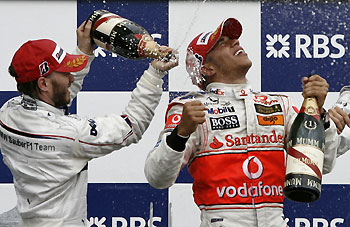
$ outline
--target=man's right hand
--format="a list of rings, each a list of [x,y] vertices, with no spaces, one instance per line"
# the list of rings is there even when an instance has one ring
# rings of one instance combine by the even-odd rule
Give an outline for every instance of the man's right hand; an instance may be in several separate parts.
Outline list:
[[[182,113],[182,118],[180,123],[178,126],[178,135],[185,137],[190,136],[197,128],[198,124],[201,124],[205,122],[205,112],[203,112],[207,109],[200,101],[196,100],[197,101],[193,101],[185,103]]]
[[[350,126],[350,113],[349,115],[343,111],[340,107],[336,106],[328,111],[331,119],[332,119],[335,124],[337,128],[338,134],[340,134],[343,130],[346,124],[349,128]]]
[[[151,62],[151,65],[156,69],[163,72],[170,70],[172,68],[176,67],[178,64],[178,59],[176,55],[169,60],[170,61],[155,60]],[[169,54],[173,53],[173,49],[169,47],[165,46],[160,46],[159,50],[161,51],[159,52],[169,53]]]

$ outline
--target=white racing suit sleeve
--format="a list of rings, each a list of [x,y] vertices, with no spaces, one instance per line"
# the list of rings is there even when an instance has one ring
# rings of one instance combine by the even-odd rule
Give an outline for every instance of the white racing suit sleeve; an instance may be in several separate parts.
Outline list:
[[[160,189],[167,188],[174,184],[182,168],[187,165],[192,155],[195,151],[197,147],[197,143],[201,140],[197,137],[199,136],[198,130],[191,134],[186,144],[185,150],[181,152],[175,150],[168,146],[166,141],[166,137],[172,132],[173,128],[169,129],[169,128],[163,130],[160,134],[158,143],[150,152],[146,160],[144,169],[145,175],[149,183],[152,187]],[[181,105],[174,105],[168,112],[167,119],[171,116],[175,114],[181,115],[183,106]]]
[[[337,132],[335,124],[331,121],[330,122],[330,126],[329,128],[325,130],[325,149],[324,158],[323,169],[322,173],[325,174],[330,173],[333,168],[335,164],[336,158],[336,149],[338,142],[339,139],[337,135]],[[297,115],[297,114],[293,109],[292,111],[293,106],[290,106],[287,115],[287,124],[286,133],[288,139],[289,132],[292,125]],[[287,102],[291,103],[293,101],[289,98],[288,97],[289,101]]]
[[[339,143],[337,147],[337,157],[338,157],[344,154],[350,150],[350,128],[347,126],[345,126],[345,127],[340,135],[338,135],[339,138],[337,139],[339,140],[338,143]]]
[[[131,99],[121,115],[119,114],[111,114],[101,117],[80,119],[78,130],[79,130],[78,135],[79,149],[75,150],[81,153],[76,155],[91,158],[96,158],[107,154],[113,151],[137,142],[140,140],[144,132],[145,132],[154,116],[154,112],[159,103],[162,93],[162,86],[163,80],[161,79],[165,73],[159,71],[150,66],[148,70],[146,70],[138,82],[136,87],[131,94]],[[118,105],[118,100],[110,100],[111,105]]]
[[[69,106],[70,106],[73,99],[77,96],[78,92],[82,89],[82,85],[85,77],[88,73],[89,72],[91,63],[94,59],[95,58],[94,55],[87,55],[84,53],[77,47],[73,54],[81,55],[85,55],[88,56],[88,62],[86,66],[83,70],[77,72],[73,72],[71,73],[74,77],[74,81],[71,85],[69,89],[70,93],[70,101],[71,99]]]
[[[330,126],[329,128],[325,130],[325,149],[324,158],[323,169],[322,173],[325,174],[330,173],[334,167],[336,161],[337,149],[337,145],[339,142],[339,138],[337,134],[337,130],[335,125],[333,121],[330,120]]]
[[[342,132],[338,137],[337,152],[337,157],[338,157],[350,150],[350,128],[346,125]],[[342,109],[345,113],[350,114],[350,86],[348,85],[349,86],[344,86],[340,91],[339,97],[338,98],[336,102],[333,106],[333,108],[337,106],[338,107]]]

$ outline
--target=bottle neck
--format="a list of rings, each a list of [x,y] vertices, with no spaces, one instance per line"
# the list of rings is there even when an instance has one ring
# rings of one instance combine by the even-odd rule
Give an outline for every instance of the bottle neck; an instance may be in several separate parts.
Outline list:
[[[319,115],[320,113],[317,103],[316,98],[314,97],[307,97],[309,98],[305,98],[301,108],[300,112],[304,113],[308,115]]]

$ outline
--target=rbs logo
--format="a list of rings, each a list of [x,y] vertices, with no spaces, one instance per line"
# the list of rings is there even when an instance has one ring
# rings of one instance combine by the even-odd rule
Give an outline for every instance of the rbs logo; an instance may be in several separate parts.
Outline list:
[[[332,227],[343,226],[340,224],[344,223],[344,219],[342,218],[335,218],[329,221],[323,218],[313,218],[312,222],[305,218],[295,218],[295,227]]]
[[[292,48],[290,45],[290,35],[286,35],[276,34],[273,35],[267,34],[266,37],[268,41],[266,43],[266,50],[268,51],[266,55],[267,58],[273,57],[274,58],[288,58],[292,57],[299,58],[303,57],[310,58],[324,58],[329,57],[335,59],[343,57],[345,54],[345,47],[341,43],[341,41],[344,41],[344,34],[337,34],[330,37],[322,34],[315,34],[311,37],[307,35],[301,34],[296,34],[294,38],[295,44],[295,56],[289,56]]]

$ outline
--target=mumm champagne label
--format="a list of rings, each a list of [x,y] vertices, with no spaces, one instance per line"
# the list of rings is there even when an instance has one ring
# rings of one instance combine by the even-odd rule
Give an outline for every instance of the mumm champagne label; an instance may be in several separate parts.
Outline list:
[[[287,159],[285,185],[285,191],[287,198],[290,191],[298,188],[299,192],[304,190],[302,189],[316,191],[317,199],[321,191],[321,183],[325,146],[323,122],[321,120],[317,104],[315,98],[306,98],[299,113],[292,125],[287,146],[287,153],[288,151]],[[304,202],[310,202],[309,200]]]

